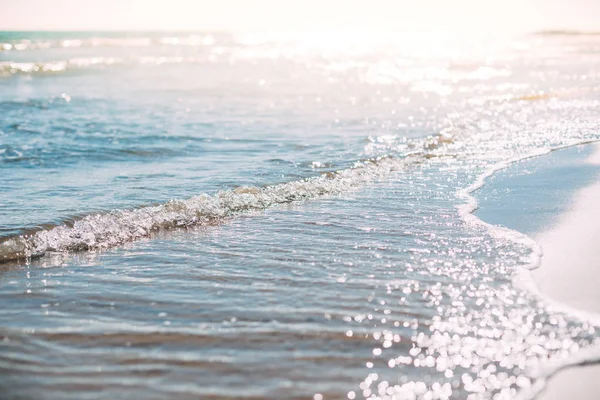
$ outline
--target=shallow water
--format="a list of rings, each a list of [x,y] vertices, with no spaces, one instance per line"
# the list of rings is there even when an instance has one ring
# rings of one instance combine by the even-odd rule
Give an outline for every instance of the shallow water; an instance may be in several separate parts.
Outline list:
[[[597,326],[551,310],[531,294],[512,283],[517,270],[530,266],[533,248],[527,242],[475,222],[458,207],[468,201],[462,191],[495,166],[561,147],[600,139],[598,79],[600,38],[591,36],[531,36],[494,44],[428,42],[421,40],[362,43],[346,48],[324,40],[280,39],[208,34],[21,34],[0,34],[0,61],[0,256],[5,259],[0,280],[0,390],[9,398],[312,398],[468,398],[510,398],[534,395],[546,379],[545,364],[566,362],[599,346]],[[491,223],[503,223],[503,211],[481,203]],[[523,227],[505,224],[528,233],[545,223],[540,219]],[[489,191],[477,195],[498,202],[498,196]]]

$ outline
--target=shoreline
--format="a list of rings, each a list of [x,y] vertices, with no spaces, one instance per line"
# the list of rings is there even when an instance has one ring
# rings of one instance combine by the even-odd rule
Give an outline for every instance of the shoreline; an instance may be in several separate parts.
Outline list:
[[[535,237],[544,253],[539,267],[531,271],[531,275],[538,291],[545,297],[555,302],[577,311],[578,315],[591,317],[595,321],[600,320],[600,292],[597,285],[600,281],[600,262],[595,244],[600,242],[600,225],[593,216],[597,214],[600,201],[600,180],[577,192],[569,209],[559,217],[555,224]],[[561,369],[549,378],[543,390],[535,397],[540,400],[577,399],[588,399],[600,392],[600,364],[579,365],[575,364]],[[589,164],[600,166],[600,144],[595,144],[593,153],[585,162]]]

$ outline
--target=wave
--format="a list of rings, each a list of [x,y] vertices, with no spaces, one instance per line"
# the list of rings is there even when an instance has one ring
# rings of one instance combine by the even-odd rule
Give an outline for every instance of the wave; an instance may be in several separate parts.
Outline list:
[[[41,62],[18,62],[8,61],[0,62],[0,77],[6,77],[14,75],[53,75],[75,70],[96,69],[103,69],[109,67],[120,65],[153,65],[158,66],[166,64],[184,64],[182,63],[196,64],[210,62],[210,57],[194,56],[187,57],[177,56],[144,56],[130,59],[111,57],[81,57],[55,61]]]
[[[435,157],[448,157],[443,147],[454,142],[448,130],[440,133],[400,146],[404,156],[395,156],[387,155],[356,161],[352,167],[334,172],[324,172],[318,176],[264,187],[244,186],[231,190],[220,191],[213,196],[204,194],[183,200],[172,200],[164,204],[149,206],[131,210],[115,210],[107,213],[68,218],[71,222],[67,225],[60,225],[18,236],[10,237],[0,243],[0,263],[10,261],[40,257],[49,252],[67,252],[109,248],[150,236],[160,231],[196,226],[216,224],[228,218],[245,212],[263,210],[271,206],[343,193],[385,177],[410,165],[418,164]],[[389,151],[399,151],[395,145],[387,145]]]
[[[600,35],[600,32],[594,31],[590,31],[564,30],[545,30],[543,31],[539,31],[534,33],[535,35],[546,36],[596,36]]]
[[[98,68],[125,63],[122,59],[110,57],[83,57],[81,58],[73,58],[66,60],[43,62],[14,62],[8,61],[4,62],[0,62],[0,76],[8,76],[18,74],[56,74],[75,69],[82,69],[94,67]]]
[[[117,210],[104,214],[91,215],[75,221],[71,226],[63,225],[34,233],[28,236],[11,237],[0,244],[0,262],[39,257],[48,252],[65,252],[96,249],[104,249],[149,236],[158,231],[193,226],[215,224],[225,219],[247,211],[262,210],[275,205],[310,199],[345,192],[353,189],[399,170],[405,165],[423,160],[423,156],[411,155],[403,158],[385,157],[358,162],[351,168],[333,173],[329,172],[312,178],[264,187],[246,186],[231,190],[221,191],[214,195],[199,195],[186,200],[173,200],[161,205],[151,206],[130,210]]]
[[[217,35],[209,34],[192,34],[188,35],[170,35],[154,37],[104,37],[78,38],[50,39],[39,39],[35,40],[25,39],[0,42],[0,52],[5,51],[19,51],[58,48],[85,48],[108,47],[149,47],[154,45],[173,46],[211,46],[217,43],[217,40],[221,41],[224,39]],[[229,41],[232,39],[227,37]]]

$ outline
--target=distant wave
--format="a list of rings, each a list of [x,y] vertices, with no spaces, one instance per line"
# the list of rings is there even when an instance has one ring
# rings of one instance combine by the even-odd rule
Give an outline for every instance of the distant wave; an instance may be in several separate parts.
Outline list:
[[[117,65],[129,65],[133,64],[144,65],[153,65],[208,62],[207,57],[184,57],[174,56],[170,57],[156,56],[147,56],[130,59],[110,57],[81,57],[55,61],[43,62],[16,62],[10,61],[0,62],[0,77],[4,77],[23,74],[28,75],[50,75],[63,73],[69,71],[91,69],[95,68],[100,69]]]
[[[55,74],[74,69],[82,69],[92,67],[103,67],[115,64],[122,64],[124,60],[110,57],[90,57],[88,58],[73,58],[68,60],[64,60],[47,62],[11,62],[13,61],[0,62],[0,76],[8,76],[18,74]]]
[[[0,42],[0,51],[18,51],[42,49],[57,48],[74,48],[97,47],[147,47],[155,45],[176,46],[210,46],[216,43],[216,39],[214,35],[210,34],[192,34],[180,36],[144,37],[132,37],[112,38],[104,37],[56,39],[48,39],[31,40],[25,39]]]
[[[558,36],[562,35],[567,36],[596,36],[600,35],[600,32],[594,31],[586,32],[588,31],[565,30],[545,30],[541,31],[535,32],[535,35],[552,36]]]

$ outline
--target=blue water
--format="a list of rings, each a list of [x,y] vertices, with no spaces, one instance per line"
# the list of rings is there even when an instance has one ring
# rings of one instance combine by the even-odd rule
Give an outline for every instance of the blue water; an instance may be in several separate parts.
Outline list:
[[[93,399],[98,398],[508,398],[534,395],[548,377],[540,372],[550,363],[565,363],[599,345],[597,327],[570,315],[548,310],[543,301],[512,283],[516,272],[527,265],[531,247],[469,222],[458,207],[466,201],[459,194],[498,163],[525,158],[542,150],[600,140],[598,79],[600,38],[593,36],[534,35],[500,42],[453,42],[415,37],[346,44],[332,41],[206,33],[35,33],[0,33],[0,223],[0,392],[3,398]],[[541,168],[552,156],[528,160],[529,169],[541,166],[530,183],[495,176],[477,195],[481,200],[479,214],[487,221],[531,234],[548,225],[572,192],[595,178],[593,170],[574,173],[577,183],[556,188],[563,194],[546,198],[544,215],[507,204],[538,204],[539,190],[527,190],[539,182],[552,193],[551,174],[571,174],[573,163],[586,155],[565,149],[564,172]],[[522,175],[521,162],[505,172]]]

